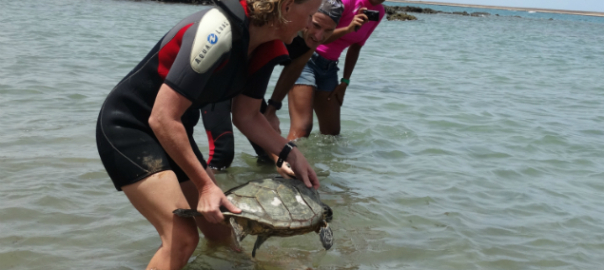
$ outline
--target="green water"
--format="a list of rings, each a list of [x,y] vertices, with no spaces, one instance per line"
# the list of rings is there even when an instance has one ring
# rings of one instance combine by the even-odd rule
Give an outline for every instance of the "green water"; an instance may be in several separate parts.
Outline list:
[[[186,269],[600,269],[604,260],[604,68],[604,20],[562,15],[521,18],[508,16],[474,17],[417,14],[418,22],[382,22],[363,49],[342,109],[342,136],[337,138],[321,136],[316,133],[297,144],[321,176],[321,196],[334,210],[333,228],[336,241],[331,251],[323,250],[316,235],[269,239],[251,260],[252,239],[244,239],[244,253],[238,254],[225,249],[209,247],[203,239]],[[127,1],[90,0],[0,1],[0,184],[0,269],[143,269],[161,242],[152,226],[133,208],[122,192],[115,191],[98,157],[94,135],[96,118],[102,102],[113,86],[136,65],[161,36],[179,20],[203,7]],[[246,138],[236,131],[236,154],[232,169],[216,177],[223,189],[274,173],[272,168],[258,166]],[[204,154],[208,153],[204,132],[198,129],[196,138]],[[290,127],[286,111],[280,111],[283,131]],[[271,92],[280,69],[276,70],[268,91]]]

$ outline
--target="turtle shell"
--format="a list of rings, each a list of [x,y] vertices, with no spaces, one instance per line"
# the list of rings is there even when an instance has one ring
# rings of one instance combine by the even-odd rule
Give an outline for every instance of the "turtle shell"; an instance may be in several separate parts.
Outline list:
[[[227,216],[234,216],[253,220],[278,230],[293,230],[314,227],[324,220],[324,211],[318,192],[314,189],[306,187],[300,180],[290,179],[286,179],[278,177],[251,181],[243,185],[228,190],[225,194],[232,203],[242,210],[241,214],[223,213]]]

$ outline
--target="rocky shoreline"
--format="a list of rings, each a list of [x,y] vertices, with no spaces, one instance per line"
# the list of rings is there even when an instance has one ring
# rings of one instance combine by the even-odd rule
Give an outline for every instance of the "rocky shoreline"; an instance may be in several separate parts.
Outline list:
[[[423,8],[412,6],[394,6],[384,5],[386,14],[388,20],[418,20],[415,16],[407,14],[407,12],[413,13],[432,14],[449,14],[466,16],[479,17],[484,17],[492,15],[486,12],[477,12],[469,13],[465,11],[461,12],[445,12],[436,10],[429,8]]]
[[[412,4],[434,5],[439,6],[447,6],[469,8],[475,8],[488,9],[501,10],[522,11],[529,12],[531,11],[541,13],[566,14],[587,16],[604,17],[604,12],[572,10],[554,9],[535,8],[515,7],[502,6],[486,5],[468,4],[464,4],[444,2],[422,1],[400,0],[389,0],[389,1],[401,3]]]
[[[390,21],[398,21],[417,20],[417,17],[408,13],[435,14],[451,14],[456,15],[478,17],[482,17],[491,16],[491,14],[487,12],[477,12],[469,13],[465,11],[461,12],[448,12],[440,11],[429,8],[424,8],[413,6],[396,6],[384,5],[386,14],[386,19]],[[167,3],[180,3],[200,5],[211,5],[213,4],[212,0],[147,0],[151,1]],[[497,13],[495,16],[499,16]],[[142,1],[140,0],[134,0],[137,1]]]

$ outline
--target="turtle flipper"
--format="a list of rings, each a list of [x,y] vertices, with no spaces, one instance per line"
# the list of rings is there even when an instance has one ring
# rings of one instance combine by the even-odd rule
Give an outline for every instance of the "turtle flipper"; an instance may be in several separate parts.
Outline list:
[[[229,222],[232,228],[232,235],[235,240],[235,243],[238,249],[241,250],[241,246],[240,243],[247,235],[247,233],[243,228],[237,221],[236,218],[232,217],[230,219],[229,217]]]
[[[333,212],[331,208],[327,205],[323,203],[321,203],[324,209],[324,214],[325,222],[331,222],[333,218]]]
[[[258,235],[257,238],[256,243],[255,241],[254,247],[252,253],[252,257],[255,257],[256,248],[257,249],[270,237],[267,235]]]
[[[188,218],[198,216],[202,216],[202,214],[192,209],[177,209],[173,211],[173,213],[180,217]]]
[[[319,236],[322,244],[325,249],[328,250],[332,247],[334,242],[333,235],[331,228],[329,227],[327,223],[326,222],[326,226],[320,228]]]

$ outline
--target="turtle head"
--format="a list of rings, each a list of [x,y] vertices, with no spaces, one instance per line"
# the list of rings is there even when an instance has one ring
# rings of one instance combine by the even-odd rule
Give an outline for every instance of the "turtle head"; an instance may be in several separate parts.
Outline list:
[[[333,212],[329,206],[325,204],[322,204],[324,211],[323,216],[324,214],[324,220],[327,222],[331,222],[333,218]]]

